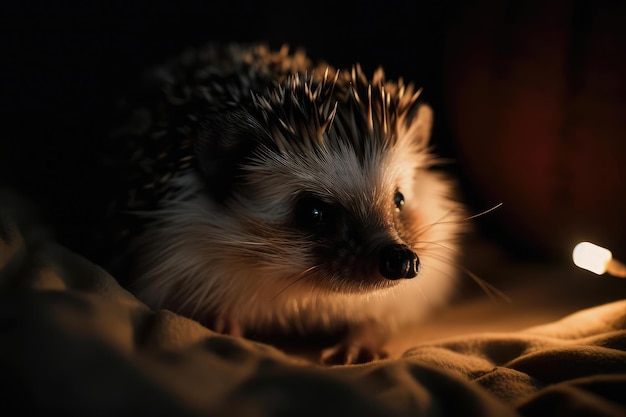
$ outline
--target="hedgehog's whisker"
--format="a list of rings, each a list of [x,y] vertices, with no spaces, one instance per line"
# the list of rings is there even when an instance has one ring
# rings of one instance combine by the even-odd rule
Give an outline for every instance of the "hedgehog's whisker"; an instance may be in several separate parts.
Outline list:
[[[485,215],[497,209],[503,205],[503,203],[498,203],[490,208],[476,214],[457,220],[450,220],[444,221],[445,218],[449,216],[457,210],[455,209],[451,209],[434,222],[424,225],[418,229],[417,228],[417,233],[421,233],[428,230],[433,227],[437,225],[450,224],[462,224],[469,221]]]
[[[455,264],[456,267],[462,270],[478,285],[479,285],[484,292],[489,296],[492,301],[496,301],[496,295],[501,299],[511,304],[512,299],[505,294],[505,293],[483,279],[468,269],[459,264]]]
[[[273,301],[285,291],[300,281],[307,277],[310,272],[320,267],[318,266],[320,265],[314,265],[310,267],[301,272],[295,276],[293,281],[283,288],[273,297],[272,297],[271,301]]]
[[[486,281],[470,270],[454,260],[456,257],[448,257],[444,255],[429,251],[426,247],[425,253],[430,257],[437,260],[448,262],[456,268],[462,271],[474,281],[489,297],[493,301],[495,301],[497,297],[507,302],[512,302],[511,298],[506,295],[505,293]],[[459,253],[456,249],[447,246],[438,242],[430,241],[419,241],[415,243],[433,245],[446,250],[452,253]]]
[[[455,254],[459,254],[459,252],[456,248],[452,248],[448,246],[441,242],[448,242],[452,240],[429,241],[418,240],[418,241],[413,242],[412,246],[418,245],[421,244],[429,245],[433,245],[446,250],[450,252]],[[428,252],[428,248],[424,248],[427,250]]]
[[[485,215],[497,209],[503,205],[502,201],[494,206],[479,213],[472,215],[461,220],[461,222],[468,221]]]
[[[432,223],[425,224],[418,228],[416,231],[417,234],[420,234],[431,229],[433,227],[440,224],[453,223],[460,223],[463,221],[444,221],[442,220],[454,213],[454,212],[458,210],[453,208],[448,211]]]

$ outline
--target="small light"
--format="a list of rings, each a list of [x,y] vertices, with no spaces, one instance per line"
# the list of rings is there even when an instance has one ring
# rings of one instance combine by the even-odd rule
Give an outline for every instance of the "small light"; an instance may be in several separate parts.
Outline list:
[[[579,267],[590,271],[600,275],[605,273],[607,264],[612,258],[612,254],[609,250],[591,243],[589,242],[581,242],[575,246],[572,256],[574,264]]]
[[[573,261],[575,265],[599,275],[607,273],[617,277],[626,278],[626,266],[620,262],[613,259],[611,251],[607,249],[589,242],[581,242],[574,247],[572,255]]]

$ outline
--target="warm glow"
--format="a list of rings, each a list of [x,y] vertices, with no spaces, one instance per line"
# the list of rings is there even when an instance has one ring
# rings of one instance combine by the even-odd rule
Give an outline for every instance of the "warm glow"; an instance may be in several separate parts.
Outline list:
[[[607,270],[607,266],[612,259],[612,254],[609,250],[589,242],[581,242],[574,247],[572,256],[574,264],[581,268],[591,271],[599,275],[604,274]]]

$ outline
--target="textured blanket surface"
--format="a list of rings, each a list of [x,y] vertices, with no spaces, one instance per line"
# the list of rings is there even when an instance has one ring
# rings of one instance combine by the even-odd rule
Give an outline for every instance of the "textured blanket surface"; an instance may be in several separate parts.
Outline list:
[[[496,306],[485,298],[468,301],[425,326],[408,332],[396,344],[392,358],[366,364],[325,367],[266,344],[216,334],[196,322],[166,311],[152,311],[117,284],[116,280],[99,267],[56,243],[39,228],[22,220],[23,214],[4,211],[0,217],[0,376],[3,388],[3,408],[25,414],[33,411],[95,416],[121,415],[304,416],[308,415],[341,416],[626,416],[626,301],[613,291],[613,300],[600,303],[590,296],[580,303],[565,303],[567,307],[551,307],[549,299],[561,296],[527,289],[531,301],[516,308]],[[526,287],[543,288],[531,279]],[[626,295],[626,281],[619,289]]]

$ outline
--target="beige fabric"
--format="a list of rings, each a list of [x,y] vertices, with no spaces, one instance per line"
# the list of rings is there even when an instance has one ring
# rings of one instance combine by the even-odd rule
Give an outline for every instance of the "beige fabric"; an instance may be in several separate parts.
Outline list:
[[[392,359],[361,365],[322,367],[264,344],[216,334],[193,321],[166,311],[151,311],[100,268],[55,243],[33,224],[23,222],[18,215],[4,211],[0,219],[0,369],[6,410],[17,406],[21,413],[54,411],[69,415],[170,415],[257,416],[291,415],[340,416],[480,416],[563,415],[626,416],[626,301],[617,301],[578,311],[559,320],[517,331],[486,331],[419,341],[415,338]]]

